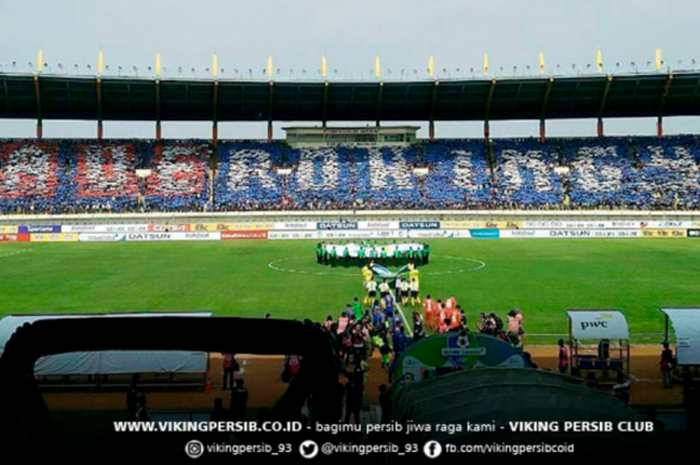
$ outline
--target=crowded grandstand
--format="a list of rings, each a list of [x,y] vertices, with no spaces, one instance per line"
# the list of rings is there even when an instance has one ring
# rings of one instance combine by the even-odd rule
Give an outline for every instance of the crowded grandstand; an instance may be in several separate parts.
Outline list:
[[[539,209],[558,210],[577,209],[690,210],[697,208],[700,197],[700,137],[690,136],[616,137],[581,139],[495,139],[486,144],[481,140],[442,140],[399,147],[337,147],[293,148],[282,142],[241,141],[220,143],[215,155],[208,141],[160,141],[8,140],[0,143],[0,206],[2,213],[52,213],[176,211],[343,210]]]

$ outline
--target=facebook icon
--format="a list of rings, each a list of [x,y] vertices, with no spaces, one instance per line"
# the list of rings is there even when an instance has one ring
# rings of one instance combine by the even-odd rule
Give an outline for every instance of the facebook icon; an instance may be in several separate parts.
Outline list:
[[[434,459],[440,456],[442,452],[442,445],[437,441],[433,440],[425,443],[423,450],[424,454],[430,459]]]

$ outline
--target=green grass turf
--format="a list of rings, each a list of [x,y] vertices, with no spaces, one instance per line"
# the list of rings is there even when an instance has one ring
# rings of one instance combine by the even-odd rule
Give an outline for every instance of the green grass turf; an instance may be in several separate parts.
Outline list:
[[[0,244],[0,315],[17,313],[87,312],[166,310],[190,311],[209,310],[219,314],[260,316],[269,311],[276,317],[324,319],[329,314],[336,316],[346,303],[362,292],[359,269],[328,268],[315,264],[314,241],[231,241],[224,242]],[[474,321],[479,311],[495,311],[504,316],[511,307],[520,306],[525,316],[525,328],[528,333],[565,333],[567,329],[566,308],[619,308],[627,314],[632,333],[663,332],[663,318],[658,308],[662,306],[700,306],[700,239],[537,240],[430,240],[434,260],[421,271],[422,294],[444,297],[454,295],[466,309],[470,321]],[[278,266],[311,274],[274,271],[267,264],[282,259]],[[481,260],[487,264],[482,270],[458,272],[478,265],[463,258]]]

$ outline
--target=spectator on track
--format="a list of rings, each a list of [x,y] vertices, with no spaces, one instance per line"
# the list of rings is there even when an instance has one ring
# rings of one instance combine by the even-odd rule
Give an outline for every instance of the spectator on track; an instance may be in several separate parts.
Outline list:
[[[235,360],[234,354],[228,353],[223,353],[223,381],[222,390],[227,390],[227,384],[231,390],[234,386],[234,372],[238,370],[236,368],[237,363]]]
[[[391,393],[386,384],[379,385],[379,400],[381,411],[381,423],[385,424],[390,423],[392,402]]]
[[[148,411],[147,402],[147,397],[142,394],[138,396],[137,405],[138,405],[136,413],[136,421],[151,421],[150,416]]]
[[[480,321],[477,326],[480,332],[487,335],[496,336],[497,332],[496,327],[496,323],[495,319],[491,315],[487,316],[484,312],[480,312]]]
[[[389,368],[391,361],[392,348],[390,346],[387,339],[386,334],[381,335],[382,341],[382,345],[380,346],[381,362],[381,368],[385,370]]]
[[[349,321],[349,319],[346,312],[342,311],[340,316],[338,320],[337,330],[338,334],[340,334],[344,333],[348,325]]]
[[[361,369],[359,371],[355,370],[348,376],[348,381],[346,384],[346,404],[345,423],[350,423],[351,416],[356,424],[361,424],[360,413],[363,400],[363,377]]]
[[[126,400],[128,416],[128,420],[135,420],[138,407],[138,383],[140,379],[140,375],[137,373],[133,374],[131,382],[126,395]]]
[[[669,342],[663,342],[663,349],[661,353],[660,367],[662,372],[663,384],[664,389],[672,389],[672,373],[675,363],[675,359],[672,351],[669,346]]]
[[[417,311],[413,311],[412,315],[413,319],[413,327],[414,335],[413,340],[418,341],[426,336],[425,331],[425,327],[423,318],[421,314]]]
[[[569,357],[568,350],[563,339],[559,339],[558,344],[559,349],[558,350],[558,365],[557,365],[559,373],[566,374],[568,370],[569,362]]]
[[[408,339],[405,333],[405,329],[402,324],[397,326],[397,330],[394,332],[393,341],[393,351],[397,359],[401,354],[408,346]]]
[[[236,380],[236,387],[231,392],[230,405],[229,407],[232,421],[243,421],[246,419],[247,405],[249,394],[247,389],[244,385],[244,381],[241,377]]]
[[[214,408],[210,415],[210,420],[214,422],[225,421],[229,420],[229,414],[223,406],[223,402],[222,398],[216,398],[214,401]]]
[[[504,327],[502,319],[495,313],[493,311],[488,317],[494,321],[495,330],[495,334],[497,335],[502,332]]]

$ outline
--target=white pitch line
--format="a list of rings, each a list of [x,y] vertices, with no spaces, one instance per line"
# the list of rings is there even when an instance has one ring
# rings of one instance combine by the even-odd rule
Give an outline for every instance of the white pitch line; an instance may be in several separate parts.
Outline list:
[[[390,287],[390,294],[394,300],[395,304],[395,305],[401,314],[402,315],[402,319],[405,323],[404,325],[409,333],[409,337],[413,337],[413,332],[409,325],[405,315],[400,306],[393,292]]]
[[[630,373],[630,378],[634,381],[638,383],[657,383],[663,380],[657,379],[639,378],[631,374]]]
[[[31,252],[33,250],[31,249],[20,249],[15,251],[0,255],[0,258],[3,258],[12,256],[17,255],[23,253]]]
[[[350,274],[346,273],[318,272],[281,267],[277,265],[284,262],[296,261],[306,259],[303,257],[289,257],[287,258],[279,259],[268,263],[268,267],[274,271],[307,275],[330,276],[355,277],[358,276],[354,273]],[[455,270],[439,271],[425,271],[422,276],[434,276],[456,274],[481,270],[485,268],[486,264],[484,261],[465,257],[443,256],[438,257],[449,260],[455,260],[472,262],[478,265],[474,267]]]
[[[278,263],[287,262],[292,260],[299,259],[299,257],[290,257],[288,258],[280,259],[268,263],[268,268],[280,272],[292,273],[308,275],[329,276],[358,277],[356,273],[351,274],[347,273],[339,273],[317,272],[284,268],[277,266]]]

